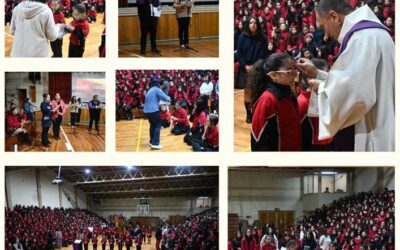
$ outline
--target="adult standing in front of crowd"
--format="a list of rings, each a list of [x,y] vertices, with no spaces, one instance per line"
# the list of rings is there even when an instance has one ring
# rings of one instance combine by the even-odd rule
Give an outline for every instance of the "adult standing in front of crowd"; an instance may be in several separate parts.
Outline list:
[[[170,103],[171,101],[170,97],[168,96],[160,89],[158,77],[152,77],[151,84],[150,88],[145,97],[144,109],[143,110],[150,124],[149,132],[150,136],[149,146],[153,149],[160,149],[163,147],[160,143],[160,132],[162,125],[159,109],[160,109],[159,105],[160,101],[162,101]]]

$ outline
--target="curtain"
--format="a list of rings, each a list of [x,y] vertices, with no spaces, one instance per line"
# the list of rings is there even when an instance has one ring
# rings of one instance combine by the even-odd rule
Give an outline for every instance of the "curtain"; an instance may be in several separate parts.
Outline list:
[[[72,73],[70,72],[50,72],[49,75],[49,93],[51,97],[51,99],[54,99],[55,94],[58,93],[60,94],[61,98],[66,103],[70,101],[72,94]]]

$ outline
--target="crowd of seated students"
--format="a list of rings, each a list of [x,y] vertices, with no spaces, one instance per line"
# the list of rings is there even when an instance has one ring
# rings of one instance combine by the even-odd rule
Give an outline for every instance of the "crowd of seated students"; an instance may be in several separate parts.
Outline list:
[[[296,227],[291,227],[283,232],[279,232],[275,229],[273,224],[267,224],[263,228],[251,227],[247,229],[246,234],[242,237],[241,232],[237,232],[233,239],[229,241],[229,249],[256,250],[261,249],[266,250],[285,249],[288,243],[294,244],[298,247],[292,249],[312,250],[316,249],[331,250],[394,250],[394,242],[395,238],[394,225],[394,206],[395,192],[386,189],[382,192],[362,192],[336,200],[329,205],[316,210],[306,215],[301,222],[298,223]]]
[[[325,35],[324,31],[316,21],[315,9],[318,4],[319,0],[263,0],[248,0],[244,1],[240,0],[235,0],[234,4],[235,30],[235,51],[236,51],[240,34],[243,32],[243,28],[250,17],[256,17],[261,25],[262,31],[267,38],[267,56],[276,52],[285,52],[295,57],[301,54],[302,57],[310,58],[320,58],[326,60],[331,67],[339,51],[339,43]],[[394,0],[348,0],[354,9],[367,4],[373,11],[382,23],[389,29],[394,41],[395,37],[394,26],[395,7]]]
[[[184,221],[171,225],[166,224],[157,230],[156,235],[157,242],[156,245],[156,249],[193,249],[206,250],[218,249],[218,237],[219,233],[218,226],[219,211],[218,208],[212,208],[197,214],[187,217]]]
[[[62,6],[61,9],[65,17],[71,17],[72,15],[72,10],[75,5],[80,4],[81,4],[85,5],[87,12],[88,16],[92,19],[96,17],[97,13],[104,13],[105,11],[105,0],[86,0],[88,1],[80,0],[60,0]],[[20,3],[25,0],[6,0],[4,1],[5,5],[5,24],[9,24],[11,21],[12,14],[12,10]],[[50,7],[52,1],[50,0],[48,2],[48,3]]]
[[[219,87],[218,72],[214,70],[155,70],[151,71],[147,70],[118,70],[116,76],[116,116],[118,121],[122,118],[120,112],[124,113],[128,120],[132,120],[135,118],[133,109],[142,110],[145,100],[146,93],[150,87],[151,80],[154,76],[160,79],[160,85],[163,92],[171,98],[171,103],[160,103],[160,114],[164,128],[171,128],[171,133],[175,135],[186,134],[184,140],[187,145],[192,146],[194,151],[218,151],[219,141],[218,119],[219,93]],[[174,105],[174,112],[170,112],[170,105]]]
[[[5,249],[12,249],[13,244],[21,244],[24,249],[41,250],[54,249],[56,238],[56,232],[62,232],[63,244],[65,246],[71,245],[75,239],[81,239],[81,235],[90,236],[94,234],[99,235],[107,230],[116,230],[111,227],[107,229],[107,223],[104,219],[85,209],[57,208],[52,209],[49,207],[25,206],[17,205],[12,209],[7,208],[5,212]],[[89,227],[93,228],[93,233],[88,230]]]

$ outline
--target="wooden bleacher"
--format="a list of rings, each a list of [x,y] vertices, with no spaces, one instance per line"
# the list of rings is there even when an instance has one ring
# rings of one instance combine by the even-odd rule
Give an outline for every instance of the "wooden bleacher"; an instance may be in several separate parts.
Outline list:
[[[239,218],[238,214],[228,214],[228,240],[232,239],[236,234],[236,232],[240,229],[239,224]]]

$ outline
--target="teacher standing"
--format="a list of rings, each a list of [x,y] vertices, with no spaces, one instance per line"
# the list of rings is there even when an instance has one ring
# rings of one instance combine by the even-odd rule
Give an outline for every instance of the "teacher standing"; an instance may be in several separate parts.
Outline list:
[[[50,57],[50,50],[49,41],[54,41],[58,38],[59,30],[54,20],[52,10],[45,4],[46,0],[33,0],[29,1],[24,1],[14,8],[10,26],[10,29],[9,33],[14,36],[14,38],[11,53],[11,57]]]
[[[150,137],[149,146],[153,149],[160,149],[163,147],[160,143],[160,131],[162,126],[162,122],[160,117],[159,106],[160,101],[162,101],[170,103],[171,101],[170,97],[165,94],[160,88],[159,83],[159,79],[156,77],[152,77],[150,89],[148,91],[145,98],[144,108],[143,110],[150,124],[150,130],[149,128]]]
[[[141,33],[140,42],[140,54],[145,56],[146,52],[147,37],[150,32],[151,50],[154,53],[160,53],[161,51],[157,48],[156,39],[157,30],[158,22],[158,17],[154,17],[154,11],[153,7],[155,7],[159,10],[161,10],[161,6],[159,0],[137,0],[138,15],[139,17]]]

